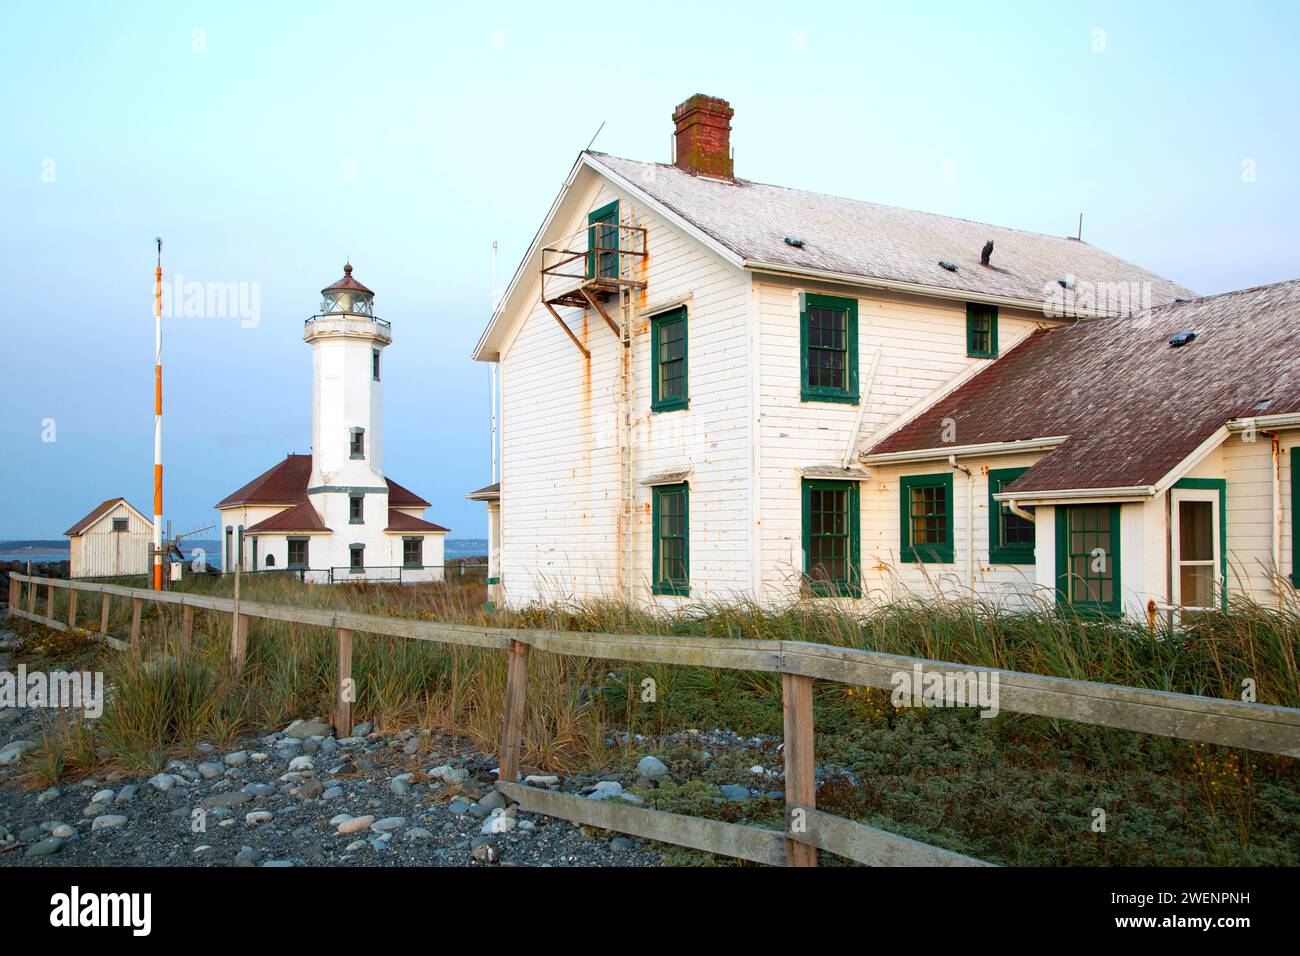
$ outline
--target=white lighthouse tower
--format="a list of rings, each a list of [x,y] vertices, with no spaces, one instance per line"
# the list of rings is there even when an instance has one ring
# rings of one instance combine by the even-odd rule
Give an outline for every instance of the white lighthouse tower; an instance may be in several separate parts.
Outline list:
[[[342,278],[322,291],[321,312],[305,322],[304,339],[313,349],[312,465],[306,495],[326,526],[334,531],[329,543],[328,566],[367,576],[368,567],[388,564],[388,543],[385,538],[389,508],[389,489],[382,472],[382,350],[392,341],[390,324],[373,315],[373,292],[353,277],[349,262]]]
[[[373,314],[373,292],[353,278],[350,262],[339,281],[322,290],[321,311],[305,321],[304,337],[313,354],[312,454],[292,454],[219,502],[223,570],[287,571],[315,583],[361,580],[412,583],[444,579],[444,540],[449,529],[423,519],[430,502],[383,475],[381,353],[392,342],[390,325]]]

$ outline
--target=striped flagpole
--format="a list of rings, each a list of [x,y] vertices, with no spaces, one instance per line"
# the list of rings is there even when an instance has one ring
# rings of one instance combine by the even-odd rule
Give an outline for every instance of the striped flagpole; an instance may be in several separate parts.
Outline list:
[[[162,546],[163,518],[162,473],[162,345],[161,306],[161,254],[162,240],[157,238],[157,263],[155,275],[155,410],[153,540],[153,590],[163,590]]]

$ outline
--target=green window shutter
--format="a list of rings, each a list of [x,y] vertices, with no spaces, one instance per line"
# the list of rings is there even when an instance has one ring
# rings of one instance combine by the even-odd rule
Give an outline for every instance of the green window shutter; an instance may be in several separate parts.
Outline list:
[[[998,310],[996,306],[972,303],[968,303],[966,309],[967,352],[969,357],[982,358],[996,358],[998,354]]]
[[[859,401],[858,364],[858,303],[856,299],[808,293],[801,297],[800,329],[801,333],[801,400],[855,404]]]
[[[1028,468],[1015,468],[990,469],[988,473],[988,551],[990,564],[1035,564],[1035,524],[1011,513],[1005,503],[997,501],[992,496],[1022,475]]]
[[[1291,468],[1290,472],[1291,494],[1292,524],[1292,585],[1300,589],[1300,447],[1291,448]]]
[[[652,491],[653,594],[689,596],[689,486],[685,483],[671,485],[655,486]]]
[[[652,411],[661,412],[688,408],[689,403],[688,384],[688,353],[687,310],[684,306],[651,318],[651,361]]]
[[[1120,506],[1108,504],[1056,506],[1056,567],[1058,604],[1069,605],[1077,612],[1084,615],[1117,616],[1122,615],[1121,540]]]
[[[619,231],[617,227],[619,219],[619,204],[616,200],[591,212],[588,217],[588,247],[586,267],[587,278],[617,278],[619,274]]]
[[[954,563],[954,513],[953,474],[948,472],[903,477],[900,481],[900,560],[905,563]]]
[[[803,479],[802,484],[802,527],[804,591],[813,596],[861,596],[859,483],[833,480]]]

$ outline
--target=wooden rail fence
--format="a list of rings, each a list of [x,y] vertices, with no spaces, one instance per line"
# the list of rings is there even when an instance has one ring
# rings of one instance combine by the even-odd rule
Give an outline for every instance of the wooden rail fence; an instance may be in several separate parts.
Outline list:
[[[526,810],[680,846],[772,865],[814,866],[818,849],[869,865],[988,866],[985,862],[816,810],[814,769],[813,680],[892,690],[896,673],[998,675],[999,709],[1294,757],[1300,756],[1300,709],[1282,707],[978,667],[799,641],[767,641],[687,636],[599,634],[543,630],[516,630],[405,619],[344,610],[280,605],[177,592],[158,592],[107,584],[53,579],[10,573],[9,613],[58,630],[77,629],[77,592],[101,593],[99,628],[85,632],[122,650],[139,642],[143,602],[181,607],[181,642],[189,645],[195,608],[231,616],[231,658],[237,667],[244,663],[251,619],[284,621],[334,630],[337,637],[340,693],[334,718],[336,728],[351,728],[351,658],[355,632],[500,650],[509,654],[497,789]],[[518,783],[529,656],[534,651],[599,659],[778,673],[782,674],[786,816],[784,831],[681,815],[608,800],[599,801]],[[132,601],[131,629],[125,642],[108,635],[109,603],[114,596]],[[69,590],[67,621],[54,619],[54,590]],[[36,614],[36,591],[46,587],[46,614]]]

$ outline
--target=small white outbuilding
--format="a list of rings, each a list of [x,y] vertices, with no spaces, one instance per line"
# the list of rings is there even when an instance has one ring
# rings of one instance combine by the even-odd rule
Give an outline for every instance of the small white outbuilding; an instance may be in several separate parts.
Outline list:
[[[144,574],[148,572],[153,528],[151,520],[123,498],[119,497],[103,502],[65,532],[70,542],[70,578],[80,578]]]

